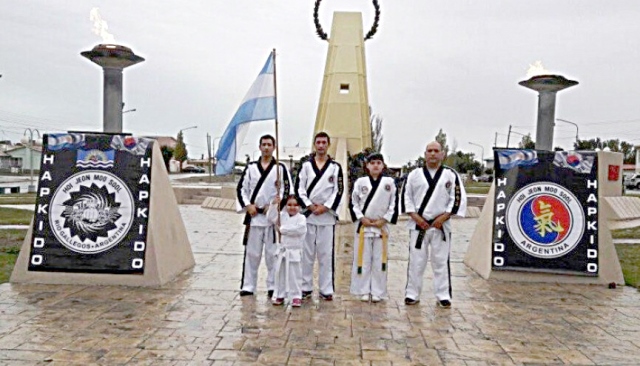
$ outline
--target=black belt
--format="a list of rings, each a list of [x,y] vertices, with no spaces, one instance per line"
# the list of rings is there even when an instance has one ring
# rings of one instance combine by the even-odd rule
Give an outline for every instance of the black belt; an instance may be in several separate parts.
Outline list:
[[[417,249],[421,249],[422,245],[426,232],[426,230],[421,229],[416,223],[416,230],[418,230],[418,236],[415,244],[415,248]],[[430,226],[432,225],[435,220],[435,219],[431,220],[425,220],[429,225]],[[443,230],[441,229],[437,229],[442,232],[443,240],[447,241],[446,240],[446,236]]]

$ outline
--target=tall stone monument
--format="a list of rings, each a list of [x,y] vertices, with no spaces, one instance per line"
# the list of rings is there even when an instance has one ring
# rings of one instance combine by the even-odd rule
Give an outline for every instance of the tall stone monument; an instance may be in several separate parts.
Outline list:
[[[328,153],[341,164],[344,172],[348,175],[348,153],[355,154],[372,145],[372,137],[368,96],[364,42],[376,33],[380,15],[380,8],[377,1],[373,1],[375,12],[375,19],[371,29],[364,37],[363,30],[362,14],[358,12],[334,12],[330,38],[324,32],[318,19],[318,11],[321,0],[317,0],[314,11],[314,18],[318,36],[329,43],[321,93],[313,135],[324,130],[331,136],[331,146]],[[348,215],[348,195],[344,194],[340,214],[340,219],[346,219]]]

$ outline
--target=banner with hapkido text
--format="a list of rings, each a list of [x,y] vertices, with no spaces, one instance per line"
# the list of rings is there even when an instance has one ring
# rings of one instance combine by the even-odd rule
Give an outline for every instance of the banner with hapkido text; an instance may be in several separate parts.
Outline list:
[[[507,149],[495,149],[495,197],[492,254],[492,269],[497,270],[508,270],[572,274],[598,276],[598,206],[597,153],[587,151],[554,151]]]
[[[78,133],[44,134],[41,164],[38,182],[31,248],[28,271],[44,271],[122,274],[144,274],[151,181],[151,160],[153,140],[125,135]]]

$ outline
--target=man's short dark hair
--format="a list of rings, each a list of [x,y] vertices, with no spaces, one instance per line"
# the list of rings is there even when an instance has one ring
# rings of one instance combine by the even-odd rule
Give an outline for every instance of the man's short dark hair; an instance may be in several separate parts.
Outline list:
[[[275,147],[276,143],[275,138],[271,135],[267,134],[262,136],[261,136],[259,140],[259,145],[261,145],[263,140],[268,139],[270,139]]]
[[[328,143],[330,144],[330,137],[326,132],[322,131],[320,132],[318,132],[314,137],[314,143],[319,138],[326,138]]]
[[[374,152],[374,153],[369,154],[366,158],[367,163],[376,160],[378,160],[384,163],[384,158],[382,154],[378,152]]]

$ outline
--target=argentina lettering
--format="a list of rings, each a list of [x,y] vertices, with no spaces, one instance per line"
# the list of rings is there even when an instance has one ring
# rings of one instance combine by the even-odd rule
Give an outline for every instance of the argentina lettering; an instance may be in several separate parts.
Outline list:
[[[496,149],[494,153],[496,164],[494,222],[492,253],[492,267],[496,270],[512,270],[575,274],[593,276],[598,275],[598,242],[597,237],[598,215],[597,158],[596,152],[558,152],[535,150]]]
[[[125,135],[112,135],[73,133],[44,135],[43,154],[36,200],[36,212],[34,217],[32,243],[29,259],[29,271],[43,271],[122,274],[144,274],[148,216],[150,200],[151,155],[153,140]]]

